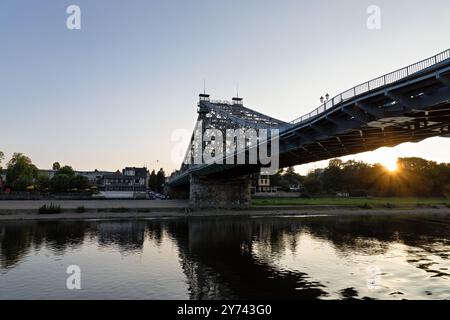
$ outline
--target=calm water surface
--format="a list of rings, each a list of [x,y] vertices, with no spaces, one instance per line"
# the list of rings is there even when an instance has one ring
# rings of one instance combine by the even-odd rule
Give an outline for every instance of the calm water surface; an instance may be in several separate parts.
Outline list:
[[[118,221],[4,222],[0,224],[0,299],[233,299],[264,299],[268,298],[289,299],[450,299],[450,216],[434,216],[422,217],[410,216],[406,217],[283,217],[205,218]],[[81,290],[66,290],[66,270],[69,265],[78,265],[81,269]]]

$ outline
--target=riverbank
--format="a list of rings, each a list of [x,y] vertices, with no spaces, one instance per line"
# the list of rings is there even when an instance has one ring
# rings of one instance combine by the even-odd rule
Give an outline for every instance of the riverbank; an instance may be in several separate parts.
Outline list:
[[[265,198],[256,198],[252,199],[252,204],[256,206],[303,205],[319,205],[356,206],[361,207],[361,206],[384,207],[411,208],[429,206],[450,206],[450,199],[445,197],[439,198],[400,197],[331,197],[309,198],[302,198],[298,197],[292,198]]]
[[[130,211],[153,210],[165,211],[180,210],[184,212],[184,209],[188,207],[188,201],[178,200],[6,200],[4,201],[0,201],[0,215],[22,213],[36,213],[43,206],[52,204],[59,207],[64,211],[74,211],[78,208],[82,207],[87,211],[108,211],[114,209],[121,209]]]
[[[190,209],[187,201],[173,200],[160,201],[134,200],[63,200],[51,202],[52,204],[60,207],[62,212],[54,214],[39,214],[38,211],[41,206],[50,204],[49,201],[0,201],[0,221],[17,220],[78,220],[93,219],[108,220],[165,218],[184,217],[229,216],[274,216],[325,215],[329,216],[358,215],[368,216],[383,215],[445,215],[450,214],[450,208],[446,205],[421,205],[417,207],[380,207],[345,205],[270,205],[255,206],[244,210],[221,210],[217,209],[197,210]],[[77,211],[81,207],[83,208],[82,212]]]

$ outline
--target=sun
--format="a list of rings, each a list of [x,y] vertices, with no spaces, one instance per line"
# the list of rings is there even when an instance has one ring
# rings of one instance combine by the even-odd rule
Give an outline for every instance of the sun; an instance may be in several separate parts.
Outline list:
[[[396,158],[394,161],[394,159],[392,160],[386,160],[381,162],[381,163],[389,172],[393,172],[397,171],[398,167]]]

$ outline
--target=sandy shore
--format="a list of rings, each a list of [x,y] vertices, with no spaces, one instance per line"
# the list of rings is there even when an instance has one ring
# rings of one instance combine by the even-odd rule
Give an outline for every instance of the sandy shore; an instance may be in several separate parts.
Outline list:
[[[64,212],[59,214],[38,214],[37,209],[44,204],[50,204],[50,201],[0,201],[0,221],[17,220],[52,220],[119,219],[140,219],[186,217],[227,216],[296,216],[303,215],[307,216],[322,215],[332,216],[357,215],[450,215],[450,208],[443,207],[435,208],[394,209],[385,208],[363,209],[345,206],[267,206],[255,207],[245,210],[192,210],[188,208],[188,202],[175,200],[163,201],[129,201],[125,200],[109,201],[91,200],[93,201],[52,201],[53,204],[60,205]],[[112,208],[127,208],[127,212],[107,212]],[[75,213],[75,207],[84,206],[87,212]]]

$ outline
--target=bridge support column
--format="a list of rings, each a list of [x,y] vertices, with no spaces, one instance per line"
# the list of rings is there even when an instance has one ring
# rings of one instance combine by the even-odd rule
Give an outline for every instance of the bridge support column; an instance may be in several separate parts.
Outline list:
[[[164,187],[164,194],[168,195],[172,198],[170,199],[188,199],[189,197],[189,187],[185,186],[177,187],[173,187],[166,185]]]
[[[241,208],[239,209],[249,208],[251,204],[251,177],[247,176],[236,178],[217,179],[203,178],[193,175],[190,176],[190,206],[194,208],[219,208],[226,209]]]

